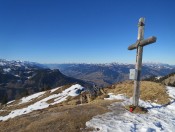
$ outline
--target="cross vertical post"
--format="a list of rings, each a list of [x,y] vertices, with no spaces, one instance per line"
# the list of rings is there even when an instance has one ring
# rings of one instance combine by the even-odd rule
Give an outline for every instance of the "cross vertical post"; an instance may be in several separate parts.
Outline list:
[[[138,45],[137,49],[136,62],[135,68],[136,70],[136,79],[134,81],[134,87],[133,100],[133,104],[134,106],[138,106],[140,93],[140,79],[142,64],[142,59],[143,47],[139,45]],[[144,39],[144,24],[145,20],[144,18],[140,18],[139,20],[138,27],[138,36],[137,40],[138,42]]]
[[[138,35],[136,43],[133,44],[128,47],[128,51],[129,50],[137,49],[136,59],[135,72],[134,85],[133,100],[133,104],[134,106],[138,106],[139,105],[140,89],[141,72],[142,68],[142,59],[143,47],[149,44],[156,42],[156,40],[157,38],[153,36],[149,38],[144,40],[144,30],[145,22],[145,18],[141,18],[139,19],[138,28]]]

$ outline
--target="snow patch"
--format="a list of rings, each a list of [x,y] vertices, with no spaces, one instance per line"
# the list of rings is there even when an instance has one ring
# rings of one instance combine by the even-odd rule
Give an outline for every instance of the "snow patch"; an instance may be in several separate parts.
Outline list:
[[[0,62],[0,66],[3,66],[7,64],[3,62]]]
[[[82,85],[76,84],[74,85],[73,85],[67,89],[58,94],[53,94],[37,102],[34,102],[36,103],[30,105],[25,108],[15,110],[11,111],[8,115],[4,116],[0,116],[0,121],[4,121],[14,117],[22,115],[27,114],[35,110],[43,109],[49,107],[49,105],[54,105],[62,102],[66,100],[68,96],[75,96],[79,95],[79,92],[78,91],[84,90],[84,87],[80,86]],[[46,92],[42,92],[38,93],[31,95],[27,97],[22,98],[20,104],[26,103],[31,101],[31,100],[39,97],[43,95]],[[54,101],[54,102],[49,104],[47,101],[51,100],[52,98]],[[59,88],[57,88],[52,90],[51,89],[51,93],[56,90]]]
[[[24,97],[22,98],[20,103],[18,104],[21,104],[29,102],[34,99],[37,98],[38,98],[44,94],[46,93],[44,92],[40,92],[26,97]]]
[[[79,92],[77,91],[85,89],[81,86],[82,85],[77,84],[75,85],[73,85],[69,88],[62,92],[65,93],[66,95],[66,93],[70,96],[75,96],[79,95]]]
[[[9,68],[4,68],[3,71],[6,72],[10,72],[12,70]]]
[[[57,87],[59,88],[55,88],[50,91],[52,93],[59,89],[60,88],[62,87]]]
[[[7,105],[12,103],[16,100],[12,100],[12,101],[7,102]]]
[[[27,79],[31,79],[32,77],[33,76],[29,76],[28,78],[27,76]]]
[[[19,75],[15,75],[13,76],[20,77]]]
[[[162,77],[163,76],[161,76],[154,77],[158,80],[162,78]]]
[[[111,93],[107,94],[109,95],[109,98],[103,98],[106,100],[114,100],[115,99],[120,100],[124,100],[129,99],[127,97],[122,94],[115,95]]]
[[[165,105],[161,105],[154,103],[146,102],[142,100],[140,100],[139,104],[144,107],[148,109],[148,113],[144,114],[134,114],[128,111],[124,110],[122,112],[124,113],[116,114],[115,114],[117,110],[114,106],[121,105],[130,105],[132,102],[132,98],[128,99],[123,95],[113,95],[110,94],[110,98],[115,99],[124,99],[124,102],[118,102],[114,103],[109,107],[112,111],[105,114],[96,116],[91,119],[90,121],[86,122],[86,126],[89,127],[95,128],[94,132],[95,131],[102,132],[122,132],[126,131],[137,132],[157,132],[155,131],[173,132],[175,129],[175,100],[171,100],[170,104]],[[175,97],[175,88],[173,87],[167,87],[167,93],[169,93],[170,97]]]
[[[171,98],[175,99],[175,87],[173,87],[167,86],[167,92]]]

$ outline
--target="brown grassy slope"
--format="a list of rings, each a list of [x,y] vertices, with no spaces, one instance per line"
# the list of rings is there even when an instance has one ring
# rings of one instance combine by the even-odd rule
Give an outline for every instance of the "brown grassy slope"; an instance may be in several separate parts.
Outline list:
[[[165,86],[159,83],[152,82],[146,81],[142,81],[141,83],[140,98],[145,101],[149,101],[154,102],[160,104],[167,104],[169,101],[169,97],[167,93],[166,92]],[[134,82],[132,81],[127,81],[113,85],[110,87],[106,89],[105,89],[107,93],[124,94],[129,97],[132,97],[133,96]]]
[[[106,101],[102,99],[106,96],[102,95],[91,102],[92,103],[80,105],[75,105],[74,101],[75,100],[79,100],[77,96],[72,102],[72,100],[64,102],[65,103],[58,104],[42,110],[38,110],[28,114],[17,117],[13,119],[7,120],[9,121],[0,122],[0,130],[4,132],[18,131],[19,132],[39,132],[43,131],[50,132],[58,132],[56,131],[63,132],[77,132],[82,131],[82,129],[80,129],[85,127],[85,123],[90,120],[93,116],[100,114],[106,113],[108,111],[107,106],[111,104],[111,103],[115,101]],[[167,104],[169,101],[167,93],[166,95],[166,90],[164,86],[158,83],[144,81],[142,82],[141,83],[141,99],[144,100],[150,100],[151,102],[155,102],[161,104]],[[131,81],[126,81],[112,86],[104,90],[108,93],[121,94],[127,94],[125,95],[131,97],[133,93],[133,82]],[[60,93],[59,89],[58,91],[55,91],[55,93]]]
[[[114,101],[98,101],[98,104],[92,104],[76,105],[78,106],[72,105],[67,105],[63,106],[57,105],[52,106],[46,109],[35,111],[29,114],[14,118],[7,121],[1,122],[0,123],[0,130],[4,132],[10,132],[14,131],[23,132],[69,132],[79,132],[83,130],[80,128],[85,128],[85,123],[90,120],[93,116],[100,114],[102,114],[108,112],[107,106],[113,102]]]
[[[63,86],[58,89],[52,93],[50,92],[52,91],[48,90],[42,95],[37,98],[35,98],[30,101],[25,103],[19,104],[21,101],[20,99],[14,101],[13,103],[9,104],[2,108],[2,110],[3,110],[5,111],[0,111],[0,116],[2,116],[6,115],[10,113],[10,111],[18,109],[26,108],[26,107],[35,103],[49,96],[54,94],[58,94],[62,92],[64,90],[70,87],[72,85],[66,85],[64,86]],[[49,100],[51,104],[54,100],[53,98],[51,101]]]

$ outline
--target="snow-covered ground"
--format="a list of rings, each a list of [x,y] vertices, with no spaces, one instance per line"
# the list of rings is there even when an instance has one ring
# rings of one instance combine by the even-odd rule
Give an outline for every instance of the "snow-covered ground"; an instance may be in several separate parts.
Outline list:
[[[114,99],[125,100],[122,102],[115,103],[110,106],[110,108],[112,111],[105,114],[96,116],[91,119],[90,121],[86,122],[86,126],[89,127],[95,128],[94,132],[95,131],[102,132],[161,132],[159,131],[168,132],[175,132],[175,88],[173,87],[167,87],[167,92],[172,99],[170,104],[166,105],[163,106],[158,104],[146,102],[142,100],[140,100],[140,105],[148,109],[148,113],[146,114],[134,114],[128,111],[124,110],[120,113],[118,114],[114,114],[117,112],[115,108],[119,105],[130,105],[132,100],[128,98],[123,95],[114,95],[111,93],[109,94],[110,98],[108,99]]]
[[[27,114],[35,110],[43,109],[49,107],[49,105],[54,105],[66,100],[68,96],[78,96],[80,90],[84,90],[84,87],[80,86],[82,85],[76,84],[75,84],[61,92],[62,93],[56,94],[51,94],[51,95],[28,106],[24,108],[18,109],[11,111],[8,115],[4,116],[0,116],[0,121],[4,121],[14,117],[22,115]],[[18,105],[32,101],[34,99],[36,99],[42,96],[46,92],[41,92],[34,94],[27,97],[25,97],[21,99],[19,104]],[[50,90],[50,93],[52,93],[60,88],[61,87]],[[51,103],[46,102],[50,100],[52,99],[55,100]],[[9,104],[14,102],[15,101],[8,103]]]
[[[24,97],[19,101],[22,101],[18,104],[20,104],[26,103],[32,101],[32,99],[38,98],[44,94],[46,92],[40,92],[26,97]]]

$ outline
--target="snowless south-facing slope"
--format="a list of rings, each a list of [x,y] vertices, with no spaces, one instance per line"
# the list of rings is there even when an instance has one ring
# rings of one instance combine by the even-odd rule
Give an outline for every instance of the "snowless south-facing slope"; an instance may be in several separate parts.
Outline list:
[[[170,104],[164,105],[163,106],[158,104],[146,102],[142,100],[140,100],[140,106],[142,106],[148,109],[148,113],[144,114],[135,114],[128,111],[123,111],[123,113],[115,114],[116,112],[115,106],[124,105],[130,105],[132,100],[128,98],[123,95],[117,95],[109,94],[109,98],[107,99],[114,99],[125,100],[121,103],[115,103],[109,108],[113,111],[105,114],[96,116],[91,119],[90,121],[86,122],[86,126],[88,127],[95,128],[94,132],[95,131],[102,132],[175,132],[175,88],[173,87],[167,87],[167,92],[172,99]]]

